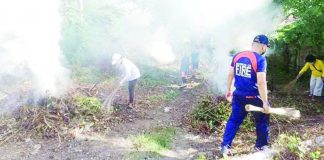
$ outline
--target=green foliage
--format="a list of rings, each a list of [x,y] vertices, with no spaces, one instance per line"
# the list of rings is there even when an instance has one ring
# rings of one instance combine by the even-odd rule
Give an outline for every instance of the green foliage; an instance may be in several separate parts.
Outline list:
[[[121,159],[133,160],[137,160],[152,159],[163,159],[163,156],[158,153],[154,152],[131,152],[131,153],[127,155],[123,158]]]
[[[152,95],[154,96],[149,97],[149,100],[154,103],[161,102],[166,102],[171,101],[177,98],[180,94],[181,93],[177,90],[171,90],[163,94]]]
[[[109,1],[102,0],[92,1],[83,1],[83,5],[82,8],[79,0],[71,0],[67,1],[64,1],[64,5],[62,5],[62,13],[63,17],[62,28],[62,38],[61,45],[63,52],[67,59],[71,64],[93,64],[98,57],[107,54],[107,46],[114,42],[109,41],[108,37],[112,38],[111,37],[109,27],[113,22],[118,20],[118,18],[121,14],[118,8]]]
[[[147,74],[145,74],[141,76],[141,82],[140,80],[139,85],[145,87],[143,86],[150,87],[155,87],[163,85],[166,85],[167,84],[166,81],[162,81],[161,79],[156,78],[151,75]]]
[[[203,154],[201,154],[198,156],[198,160],[207,160],[207,157]]]
[[[180,92],[177,90],[172,90],[168,91],[165,95],[165,100],[168,101],[174,100],[176,98],[180,95]]]
[[[207,123],[209,128],[213,128],[215,125],[218,126],[224,123],[229,117],[231,112],[231,108],[229,103],[223,102],[221,102],[217,104],[213,104],[210,96],[208,96],[200,102],[199,101],[198,107],[194,110],[193,115],[194,115],[194,119],[200,121],[205,122]]]
[[[143,71],[139,82],[139,86],[144,87],[156,87],[170,85],[171,82],[172,84],[173,77],[177,76],[176,75],[175,71],[167,69],[163,69],[150,66],[141,65],[140,67],[139,65],[140,70]]]
[[[84,114],[92,114],[96,113],[100,110],[101,106],[101,103],[98,98],[94,97],[77,97],[76,100],[76,104],[80,107]]]
[[[275,52],[279,57],[279,59],[272,56],[268,57],[270,62],[273,58],[273,62],[268,66],[277,65],[270,72],[275,76],[274,83],[277,76],[280,81],[281,74],[282,76],[287,78],[292,75],[295,77],[299,70],[304,64],[304,57],[308,54],[313,54],[320,58],[324,57],[323,47],[324,45],[324,30],[322,26],[324,26],[324,1],[320,0],[275,0],[283,7],[286,18],[285,25],[277,29],[277,31],[272,37],[275,48]],[[286,73],[286,76],[283,74]]]
[[[249,131],[255,131],[255,126],[254,119],[252,114],[248,114],[244,120],[242,125],[241,128],[246,130]]]
[[[324,35],[323,31],[324,19],[323,10],[324,12],[324,2],[321,0],[282,0],[280,1],[287,15],[294,16],[295,20],[292,24],[286,26],[279,30],[278,38],[282,39],[288,43],[294,43],[300,46],[321,47],[324,43]]]
[[[85,83],[94,83],[98,82],[103,79],[103,75],[98,68],[94,67],[81,67],[75,66],[73,70],[72,71],[72,78],[78,82]]]
[[[157,153],[164,150],[171,149],[172,145],[172,141],[176,133],[176,129],[171,127],[167,127],[169,128],[156,128],[151,131],[144,133],[144,134],[133,137],[130,137],[133,143],[136,148],[141,149],[147,151],[153,152],[157,152]]]
[[[220,98],[216,99],[209,95],[208,95],[204,97],[199,102],[197,108],[192,112],[193,118],[192,123],[193,127],[197,127],[202,124],[206,126],[207,127],[209,131],[214,132],[216,128],[218,128],[224,126],[224,125],[228,119],[231,113],[231,104],[229,103],[225,100]],[[242,128],[250,131],[254,130],[254,125],[251,114],[248,114],[243,123]]]
[[[292,135],[282,134],[279,137],[279,138],[278,142],[281,147],[287,148],[288,152],[292,154],[292,155],[297,157],[301,159],[303,159],[306,153],[306,147],[302,145],[301,140],[301,138],[296,135]]]
[[[313,160],[319,160],[321,152],[320,154],[320,151],[316,150],[318,151],[311,152],[310,154],[310,158]]]

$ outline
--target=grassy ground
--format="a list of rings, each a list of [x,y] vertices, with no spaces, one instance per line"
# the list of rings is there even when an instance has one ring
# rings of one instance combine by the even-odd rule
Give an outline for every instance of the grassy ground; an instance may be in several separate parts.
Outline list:
[[[324,135],[323,124],[324,115],[323,100],[319,99],[312,100],[307,95],[307,93],[301,92],[297,94],[288,94],[272,92],[269,97],[272,107],[291,107],[300,110],[302,117],[298,120],[290,120],[289,118],[275,115],[271,115],[271,128],[270,132],[271,140],[271,145],[275,147],[283,148],[283,150],[278,157],[280,159],[315,159],[318,157],[323,156],[323,148],[315,147],[314,140],[317,137]],[[198,104],[191,114],[191,124],[192,130],[200,134],[216,134],[220,139],[224,131],[224,127],[230,113],[230,104],[227,103],[225,99],[220,97],[210,95],[201,98]],[[251,119],[246,119],[234,140],[233,146],[235,155],[239,155],[251,153],[251,151],[256,139],[255,134],[255,129],[252,116]],[[312,146],[306,146],[302,143],[305,141],[311,141],[313,142]]]
[[[163,102],[167,102],[171,101],[175,99],[180,95],[180,91],[178,90],[174,90],[172,89],[168,91],[165,91],[165,93],[160,93],[153,95],[149,97],[149,100],[154,103]]]
[[[135,136],[131,137],[130,138],[134,145],[138,150],[142,150],[152,152],[158,153],[161,151],[171,149],[173,140],[176,133],[176,129],[172,127],[168,127],[166,128],[154,128],[148,131],[145,131],[145,133]]]
[[[90,125],[77,124],[73,126],[77,128],[78,133],[73,133],[74,139],[64,142],[58,153],[50,152],[51,145],[42,145],[41,153],[29,154],[28,141],[23,137],[15,140],[11,139],[13,143],[0,147],[0,153],[9,153],[8,148],[15,148],[12,150],[28,150],[27,156],[12,153],[11,159],[21,159],[25,158],[46,159],[52,156],[57,157],[61,155],[61,159],[72,157],[72,159],[89,159],[93,157],[100,159],[140,159],[219,159],[219,148],[223,133],[224,126],[230,112],[230,105],[224,100],[223,96],[214,94],[204,82],[195,88],[180,91],[171,86],[179,84],[178,74],[175,70],[153,67],[141,66],[142,76],[136,88],[137,105],[134,111],[127,108],[127,85],[117,92],[114,103],[118,109],[112,116],[98,110],[101,103],[114,87],[115,82],[118,82],[118,78],[90,68],[77,72],[75,81],[81,83],[74,99],[75,106],[87,111],[87,119],[91,121]],[[311,139],[324,134],[323,121],[323,101],[309,99],[303,90],[289,95],[272,91],[270,98],[272,107],[294,107],[301,110],[302,119],[298,121],[293,121],[277,116],[271,116],[271,144],[278,144],[282,146],[293,144],[287,152],[283,152],[281,155],[298,158],[300,151],[297,146],[301,146],[301,142]],[[256,140],[253,122],[249,121],[242,128],[236,136],[233,146],[236,155],[249,154]],[[312,147],[304,156],[310,158],[322,155],[322,151]],[[0,136],[7,128],[13,127],[6,124],[0,126]],[[206,96],[210,96],[209,100],[201,107]],[[82,141],[74,137],[89,137]],[[34,142],[45,144],[42,139]],[[33,114],[27,119],[33,121]],[[63,101],[67,106],[73,104]],[[166,107],[170,108],[168,112],[164,112]],[[14,119],[10,119],[6,122],[16,121]],[[49,114],[51,118],[55,114]],[[10,159],[7,155],[4,159]],[[54,126],[58,124],[53,121]],[[16,142],[22,144],[17,146]],[[77,113],[69,111],[69,113]],[[60,114],[62,112],[54,112]],[[99,134],[99,138],[95,136]]]

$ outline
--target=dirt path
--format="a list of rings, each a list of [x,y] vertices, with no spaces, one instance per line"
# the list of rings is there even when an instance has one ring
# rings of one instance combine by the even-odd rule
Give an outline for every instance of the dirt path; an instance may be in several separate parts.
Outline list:
[[[188,159],[197,158],[200,152],[205,153],[212,154],[216,147],[214,139],[206,137],[204,138],[191,133],[183,127],[182,120],[186,114],[191,111],[198,98],[197,97],[204,91],[203,87],[197,87],[197,89],[187,90],[182,91],[178,97],[172,101],[143,108],[139,105],[135,110],[122,109],[126,117],[127,121],[123,123],[117,123],[103,133],[89,132],[86,134],[77,135],[76,139],[70,141],[63,144],[57,148],[58,142],[57,140],[38,140],[30,139],[15,143],[8,143],[5,145],[0,147],[0,159],[156,159],[155,155],[147,151],[138,150],[133,144],[129,137],[139,135],[153,128],[162,127],[172,127],[176,128],[176,133],[171,150],[161,151],[158,159]]]
[[[0,147],[0,160],[17,159],[61,159],[65,160],[84,159],[160,159],[197,159],[201,155],[210,159],[219,159],[218,151],[222,136],[221,133],[215,133],[210,136],[203,136],[190,132],[184,119],[193,109],[202,95],[205,95],[206,90],[206,86],[201,85],[193,89],[187,89],[181,92],[177,98],[171,101],[152,104],[148,98],[153,94],[157,94],[162,91],[169,90],[169,88],[162,88],[161,90],[147,91],[148,92],[141,91],[137,98],[140,99],[139,105],[133,110],[127,109],[124,105],[120,105],[120,111],[121,117],[124,121],[118,123],[114,123],[106,130],[102,132],[89,131],[81,134],[77,134],[75,139],[65,142],[59,147],[56,139],[47,140],[39,139],[31,139],[27,138],[17,142],[10,142]],[[172,127],[176,129],[176,133],[172,142],[172,146],[170,150],[166,150],[155,153],[141,149],[133,144],[131,137],[143,134],[155,128],[164,128],[167,127]],[[322,115],[318,118],[314,117],[306,117],[299,125],[289,124],[287,128],[293,129],[298,127],[310,132],[319,129],[323,131],[323,126]],[[248,153],[253,145],[254,141],[254,137],[253,133],[249,135],[245,135],[239,132],[233,145],[237,148],[241,149],[240,154]],[[122,90],[116,97],[122,104],[126,103],[124,99],[126,91]],[[273,133],[278,131],[270,131]]]

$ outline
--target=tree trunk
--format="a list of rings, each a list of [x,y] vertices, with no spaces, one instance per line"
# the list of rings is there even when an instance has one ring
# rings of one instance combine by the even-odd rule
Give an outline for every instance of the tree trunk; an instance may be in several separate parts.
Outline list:
[[[284,62],[286,65],[285,70],[286,68],[286,73],[289,73],[291,61],[291,57],[288,44],[285,44],[284,47]]]
[[[294,66],[293,71],[294,73],[299,70],[298,63],[298,57],[299,55],[298,50],[299,49],[295,48],[295,53],[294,62]]]

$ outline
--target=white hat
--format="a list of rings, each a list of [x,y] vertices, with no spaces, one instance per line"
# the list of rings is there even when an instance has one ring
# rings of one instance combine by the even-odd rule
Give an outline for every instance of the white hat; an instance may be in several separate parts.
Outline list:
[[[120,54],[115,53],[112,58],[112,65],[114,65],[121,61],[122,57]]]

